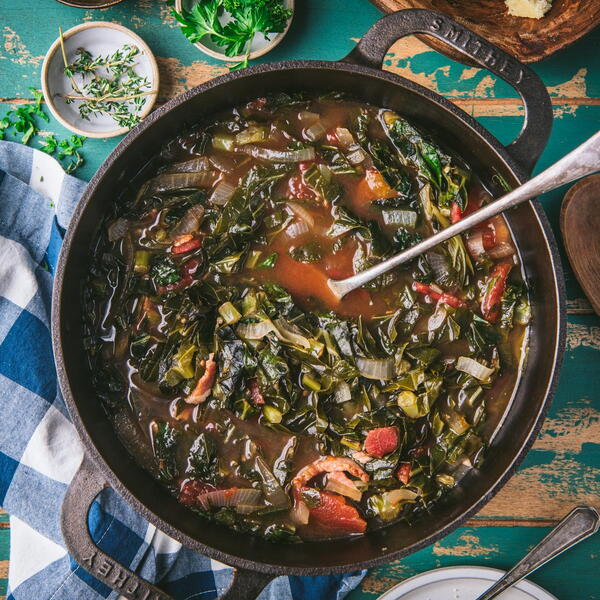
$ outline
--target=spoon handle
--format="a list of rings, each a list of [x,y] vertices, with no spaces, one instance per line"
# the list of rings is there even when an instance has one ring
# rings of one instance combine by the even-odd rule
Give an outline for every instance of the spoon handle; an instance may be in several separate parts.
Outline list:
[[[547,562],[551,560],[564,551],[590,536],[600,528],[600,514],[592,507],[577,507],[561,520],[557,526],[518,563],[482,595],[475,600],[491,600]]]
[[[352,290],[360,287],[380,275],[401,264],[411,260],[442,242],[462,233],[500,213],[525,201],[600,170],[600,130],[585,142],[551,166],[527,182],[498,199],[486,205],[473,213],[406,250],[380,263],[346,279],[337,281],[329,280],[329,287],[336,297],[341,298]]]

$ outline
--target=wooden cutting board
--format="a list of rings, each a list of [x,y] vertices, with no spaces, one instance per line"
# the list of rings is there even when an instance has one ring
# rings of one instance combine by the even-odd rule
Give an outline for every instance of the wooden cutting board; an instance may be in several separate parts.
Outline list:
[[[541,19],[522,18],[510,16],[503,0],[369,0],[383,11],[387,13],[409,8],[431,9],[446,14],[520,60],[527,63],[539,61],[568,46],[600,24],[600,0],[554,0],[551,10]],[[419,36],[430,46],[456,60],[465,61],[464,57],[448,48],[436,39],[426,36]]]

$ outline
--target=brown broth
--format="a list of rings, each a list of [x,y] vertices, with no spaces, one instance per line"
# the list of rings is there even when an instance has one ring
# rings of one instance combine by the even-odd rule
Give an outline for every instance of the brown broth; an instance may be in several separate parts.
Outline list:
[[[389,144],[383,111],[351,100],[312,99],[267,111],[262,100],[219,116],[209,128],[198,127],[168,144],[163,153],[163,171],[169,172],[170,165],[202,156],[213,165],[230,165],[224,172],[215,171],[212,189],[226,182],[235,187],[243,186],[247,174],[257,167],[271,168],[268,160],[201,144],[206,131],[213,141],[258,126],[269,130],[266,139],[252,143],[265,150],[289,152],[295,142],[307,143],[306,125],[300,121],[301,111],[318,113],[328,137],[315,145],[318,158],[290,166],[263,200],[261,219],[246,252],[260,257],[251,264],[249,260],[234,272],[215,276],[207,271],[209,242],[223,207],[213,206],[204,195],[205,221],[190,237],[203,243],[180,255],[168,235],[186,212],[173,217],[174,206],[189,200],[191,192],[158,194],[145,198],[142,190],[119,204],[114,218],[127,218],[127,233],[114,241],[102,238],[89,286],[103,287],[103,295],[88,297],[89,326],[101,350],[91,356],[91,364],[105,374],[113,371],[123,383],[120,391],[100,392],[128,449],[177,495],[194,479],[190,453],[196,439],[210,437],[219,474],[217,487],[264,489],[256,470],[257,455],[274,471],[284,473],[280,486],[290,495],[290,479],[303,468],[327,453],[346,456],[365,449],[352,433],[341,436],[350,446],[329,440],[318,429],[318,420],[304,431],[301,416],[322,410],[325,418],[341,431],[358,418],[377,426],[406,428],[406,441],[390,470],[381,488],[374,480],[359,503],[343,499],[373,528],[389,521],[372,507],[389,490],[399,464],[412,463],[411,480],[395,484],[422,496],[414,506],[406,505],[394,518],[418,514],[443,492],[440,476],[452,479],[453,464],[425,478],[433,447],[441,443],[436,428],[447,430],[451,412],[469,421],[480,408],[487,417],[456,437],[451,431],[444,443],[453,444],[464,437],[466,449],[475,441],[465,439],[472,427],[485,442],[500,423],[517,384],[527,326],[516,324],[502,334],[503,359],[490,343],[488,362],[495,370],[493,385],[484,385],[476,404],[457,409],[450,397],[461,376],[452,370],[458,356],[472,354],[471,344],[462,332],[458,340],[431,344],[437,349],[443,390],[427,416],[411,420],[395,404],[398,391],[384,393],[385,386],[363,377],[353,382],[352,399],[340,404],[331,392],[325,395],[304,382],[308,361],[291,367],[292,394],[281,422],[270,421],[265,407],[254,403],[248,381],[257,377],[244,373],[245,386],[236,389],[235,397],[220,399],[216,389],[204,404],[187,403],[210,358],[195,332],[189,373],[174,385],[164,383],[164,370],[173,370],[173,354],[159,364],[158,373],[144,376],[143,361],[167,348],[175,326],[183,332],[210,313],[214,321],[201,321],[199,328],[214,327],[215,312],[221,301],[212,306],[191,293],[211,281],[249,293],[275,283],[288,292],[310,323],[327,310],[377,336],[380,325],[397,313],[403,297],[420,275],[414,267],[395,270],[393,279],[377,287],[355,290],[340,301],[331,294],[326,280],[348,278],[374,259],[375,246],[364,228],[332,236],[339,206],[364,223],[372,222],[392,249],[399,227],[387,221],[378,201],[398,196],[366,150],[367,161],[354,167],[355,173],[332,174],[341,198],[333,201],[304,177],[314,165],[330,164],[318,151],[325,145],[346,153],[335,133],[337,127],[351,127],[358,112],[370,116],[365,135],[369,143]],[[300,525],[288,509],[274,510],[268,505],[241,517],[224,508],[215,515],[234,527],[262,534],[277,528],[296,532],[303,540],[331,537],[331,531],[312,522]],[[468,284],[440,290],[465,305],[455,317],[471,324],[472,314],[481,315],[481,287],[493,273],[494,261],[487,258],[476,266]],[[438,303],[433,296],[416,293],[413,302],[420,315],[395,342],[422,346]],[[418,220],[410,235],[428,236],[435,230],[431,217],[425,218],[417,194],[405,209],[419,212]],[[472,173],[468,187],[470,205],[488,201],[490,195]],[[273,390],[279,378],[268,376],[264,390],[267,406],[281,412],[282,401]],[[166,428],[177,435],[170,459],[161,458],[158,438]],[[170,260],[174,282],[158,284],[153,260]],[[412,163],[400,169],[414,190],[424,186],[422,173]],[[402,369],[422,370],[433,380],[439,375],[410,356],[402,358]],[[481,227],[486,234],[511,239],[503,220]],[[512,261],[511,284],[523,284],[516,252],[495,262]],[[182,296],[192,301],[196,311],[176,322]],[[266,342],[245,340],[243,347],[251,354]],[[310,484],[325,500],[323,475]],[[136,265],[140,253],[149,253],[150,267]],[[217,353],[218,382],[224,379],[222,354]],[[456,456],[478,460],[480,447]],[[277,257],[270,269],[259,266],[270,255]],[[144,357],[133,346],[142,338]],[[298,251],[308,252],[306,261],[298,260]],[[466,169],[458,160],[447,168]],[[317,367],[312,379],[322,377],[322,367]],[[361,424],[363,442],[370,428]],[[179,351],[185,341],[186,333],[180,333]],[[478,382],[463,383],[467,392]],[[274,228],[266,225],[279,219],[283,222]],[[396,363],[394,381],[402,376]],[[498,375],[499,361],[508,361]],[[234,302],[241,312],[241,296]],[[171,472],[165,481],[165,463]],[[340,535],[357,533],[341,529]],[[187,282],[183,288],[168,288]],[[205,513],[198,504],[191,507]],[[369,471],[374,478],[379,469]]]

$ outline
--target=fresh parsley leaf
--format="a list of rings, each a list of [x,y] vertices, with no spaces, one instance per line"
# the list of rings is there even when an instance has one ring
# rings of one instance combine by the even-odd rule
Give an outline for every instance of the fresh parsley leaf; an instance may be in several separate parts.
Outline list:
[[[233,56],[244,55],[243,60],[230,67],[231,70],[247,67],[251,43],[257,33],[262,33],[267,40],[269,34],[283,31],[292,15],[292,11],[285,8],[280,0],[200,0],[188,11],[184,11],[180,13],[173,9],[172,13],[180,24],[182,32],[193,43],[199,42],[208,35],[212,42],[223,48],[225,56]],[[223,25],[220,19],[226,11],[232,18]]]

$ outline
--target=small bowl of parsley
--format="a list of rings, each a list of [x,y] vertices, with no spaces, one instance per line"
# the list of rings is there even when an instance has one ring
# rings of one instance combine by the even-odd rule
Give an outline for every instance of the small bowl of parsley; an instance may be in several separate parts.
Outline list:
[[[211,57],[233,63],[229,69],[248,67],[248,61],[262,56],[278,45],[289,29],[294,11],[294,0],[176,0],[173,14],[179,23],[183,34],[200,50]]]

